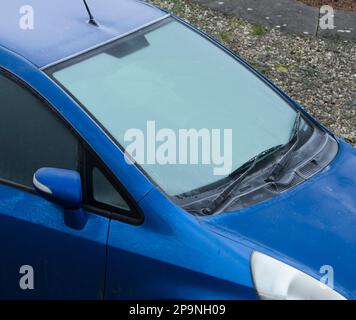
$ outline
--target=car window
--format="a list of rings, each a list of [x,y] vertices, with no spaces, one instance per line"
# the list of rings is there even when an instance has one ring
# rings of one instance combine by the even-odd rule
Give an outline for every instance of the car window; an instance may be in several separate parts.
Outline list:
[[[11,80],[4,75],[0,74],[0,148],[1,152],[0,163],[0,179],[32,188],[32,181],[34,172],[41,167],[52,167],[77,170],[78,143],[76,138],[55,114],[50,110],[48,106],[28,90],[13,80]]]
[[[102,172],[101,170],[96,167],[92,167],[92,184],[93,199],[97,202],[107,205],[122,209],[126,211],[130,210],[129,206],[116,189]]]
[[[225,178],[234,170],[261,152],[277,145],[284,144],[289,140],[296,116],[296,111],[281,96],[244,66],[213,43],[175,20],[170,19],[90,52],[67,61],[47,71],[82,104],[128,153],[136,149],[132,132],[139,132],[145,139],[165,128],[169,129],[171,134],[169,156],[163,154],[164,161],[148,160],[148,147],[142,142],[138,153],[143,155],[136,161],[146,173],[169,195],[179,195],[214,183]],[[196,136],[190,139],[199,146],[192,151],[192,144],[181,138],[181,132],[191,129],[206,136],[206,150],[211,147],[211,152],[202,152],[202,144]],[[216,160],[223,150],[226,155],[226,168]],[[202,158],[204,154],[208,159],[201,161],[183,161],[193,159],[197,154]],[[212,136],[217,132],[222,135],[215,139],[223,143],[215,143]],[[222,138],[226,131],[231,133],[231,138]],[[164,146],[165,141],[159,141],[155,145]],[[217,167],[224,173],[214,174]]]

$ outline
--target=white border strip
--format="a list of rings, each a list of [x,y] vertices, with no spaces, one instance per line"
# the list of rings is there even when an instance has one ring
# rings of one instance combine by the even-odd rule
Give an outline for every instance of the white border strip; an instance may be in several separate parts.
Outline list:
[[[145,24],[144,24],[129,31],[112,38],[93,46],[66,57],[53,62],[39,68],[39,69],[43,71],[43,70],[53,66],[71,59],[86,53],[93,50],[110,43],[133,33],[158,22],[167,18],[172,15],[168,14],[166,14],[162,16]]]
[[[45,193],[51,195],[52,193],[52,191],[45,185],[40,182],[36,179],[36,175],[34,173],[33,178],[33,184],[36,188]]]

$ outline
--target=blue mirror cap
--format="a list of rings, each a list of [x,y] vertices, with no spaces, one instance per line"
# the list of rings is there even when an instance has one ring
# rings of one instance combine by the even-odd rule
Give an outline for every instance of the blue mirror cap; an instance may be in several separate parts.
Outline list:
[[[80,208],[82,204],[82,187],[80,174],[76,171],[64,169],[52,168],[41,168],[34,173],[33,182],[34,187],[39,194],[46,199],[62,206],[68,209],[73,209]]]

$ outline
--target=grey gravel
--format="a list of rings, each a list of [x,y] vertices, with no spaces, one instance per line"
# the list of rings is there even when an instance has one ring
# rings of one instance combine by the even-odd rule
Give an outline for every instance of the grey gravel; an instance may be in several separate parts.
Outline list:
[[[305,108],[312,115],[338,135],[356,146],[356,42],[319,39],[309,36],[299,36],[283,33],[277,30],[268,30],[261,26],[252,24],[184,0],[149,0],[149,2],[171,11],[219,40],[247,61],[265,75]]]

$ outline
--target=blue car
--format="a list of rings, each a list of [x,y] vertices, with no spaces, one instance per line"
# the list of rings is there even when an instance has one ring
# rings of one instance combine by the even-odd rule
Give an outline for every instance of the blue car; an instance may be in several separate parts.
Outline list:
[[[356,150],[320,124],[300,106],[239,57],[188,23],[147,3],[131,0],[74,1],[42,0],[10,0],[1,5],[0,13],[0,124],[0,299],[352,299],[356,298],[356,253]],[[158,143],[166,139],[158,134],[158,130],[169,129],[169,135],[182,129],[202,129],[211,134],[223,129],[232,146],[227,161],[195,161],[184,163],[151,161],[148,154],[153,142],[145,139],[144,161],[137,161],[138,149],[128,153],[133,144],[133,129],[148,136],[154,125]],[[207,149],[217,147],[219,141],[212,139]],[[190,157],[195,155],[194,143],[190,140]],[[198,130],[197,143],[203,134]]]

